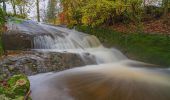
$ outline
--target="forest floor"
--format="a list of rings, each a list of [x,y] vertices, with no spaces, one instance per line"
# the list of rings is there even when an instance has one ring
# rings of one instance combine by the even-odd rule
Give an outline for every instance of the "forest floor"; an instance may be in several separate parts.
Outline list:
[[[165,21],[163,18],[157,19],[152,19],[154,18],[148,19],[145,21],[141,22],[141,23],[140,27],[143,32],[143,33],[156,34],[170,34],[170,21],[169,23],[170,19],[170,13],[169,13],[167,18],[169,18]],[[133,23],[126,24],[120,23],[116,23],[118,24],[114,24],[114,25],[109,27],[109,28],[114,30],[118,32],[129,33],[133,33],[137,31],[138,30],[135,24]]]

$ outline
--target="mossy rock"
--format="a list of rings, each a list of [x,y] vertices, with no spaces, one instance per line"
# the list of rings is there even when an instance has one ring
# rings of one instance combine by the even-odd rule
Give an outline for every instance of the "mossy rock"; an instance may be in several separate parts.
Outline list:
[[[6,81],[8,82],[2,82],[0,85],[0,94],[4,94],[0,96],[1,97],[0,100],[3,99],[1,100],[6,100],[6,99],[6,98],[10,98],[11,99],[7,99],[8,100],[23,100],[24,97],[28,92],[30,88],[30,84],[28,79],[27,76],[23,75],[15,75],[13,76]]]
[[[24,96],[18,96],[14,99],[12,99],[8,97],[5,95],[0,95],[0,100],[24,100]],[[28,99],[26,100],[30,100],[32,99]]]
[[[0,93],[0,100],[13,100],[11,98],[7,97],[3,94],[2,96]]]

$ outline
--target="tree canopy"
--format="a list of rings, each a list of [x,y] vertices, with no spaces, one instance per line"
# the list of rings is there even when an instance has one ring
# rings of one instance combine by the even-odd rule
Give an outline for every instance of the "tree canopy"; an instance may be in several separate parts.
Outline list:
[[[95,26],[103,24],[112,24],[118,21],[122,22],[126,22],[131,21],[137,23],[139,23],[143,17],[146,13],[146,9],[147,10],[152,8],[150,7],[153,6],[156,8],[158,7],[159,9],[153,14],[157,13],[160,14],[160,10],[163,12],[162,8],[163,9],[165,14],[168,12],[166,12],[168,8],[169,0],[163,0],[161,4],[162,4],[160,7],[159,2],[159,0],[70,0],[61,0],[61,3],[63,7],[63,12],[66,18],[68,24],[74,25],[75,24],[82,24]],[[153,9],[156,10],[158,9]]]

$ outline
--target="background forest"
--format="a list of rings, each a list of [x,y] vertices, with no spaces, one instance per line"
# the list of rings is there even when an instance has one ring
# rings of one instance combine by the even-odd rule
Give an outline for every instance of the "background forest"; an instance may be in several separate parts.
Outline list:
[[[1,6],[1,14],[2,16],[2,11],[9,16],[16,16],[22,18],[33,18],[29,16],[34,14],[35,13],[30,11],[36,11],[37,22],[38,21],[49,22],[55,24],[61,24],[74,25],[81,24],[94,26],[105,25],[109,25],[109,26],[120,22],[124,24],[127,24],[131,22],[135,24],[140,26],[142,21],[147,21],[160,18],[164,18],[165,21],[168,21],[168,15],[169,7],[170,5],[169,0],[70,0],[29,0],[31,1],[23,0],[0,0]],[[44,8],[40,7],[44,5]]]

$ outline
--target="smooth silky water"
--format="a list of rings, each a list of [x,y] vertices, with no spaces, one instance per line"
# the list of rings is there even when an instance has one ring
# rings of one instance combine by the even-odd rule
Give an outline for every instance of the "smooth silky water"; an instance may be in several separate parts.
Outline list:
[[[88,35],[74,30],[70,30],[65,28],[50,26],[42,24],[38,24],[53,35],[46,36],[38,36],[34,38],[34,49],[45,52],[65,52],[76,53],[81,55],[82,59],[87,60],[83,56],[84,52],[95,59],[98,65],[88,65],[81,67],[71,69],[60,72],[53,72],[31,76],[29,77],[31,84],[31,96],[33,100],[170,100],[170,70],[166,69],[154,68],[153,65],[131,60],[126,57],[119,51],[113,48],[107,48],[103,47],[98,39],[94,36]],[[62,35],[55,34],[56,31],[60,31]]]

